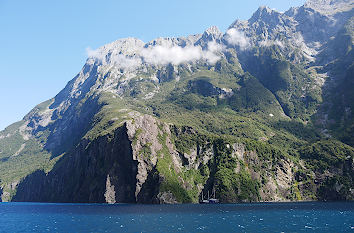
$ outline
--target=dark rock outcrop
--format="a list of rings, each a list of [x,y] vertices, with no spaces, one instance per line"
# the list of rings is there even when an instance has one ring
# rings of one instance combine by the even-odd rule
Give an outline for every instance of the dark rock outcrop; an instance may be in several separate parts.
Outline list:
[[[102,136],[91,142],[83,141],[72,151],[63,156],[61,159],[47,175],[41,170],[35,172],[28,176],[19,184],[16,195],[14,196],[13,201],[29,201],[52,202],[106,202],[105,195],[107,189],[114,189],[115,197],[108,202],[136,202],[135,195],[135,189],[137,169],[137,161],[133,161],[132,150],[125,126],[122,126],[115,131],[113,135]],[[111,185],[107,187],[108,179]]]

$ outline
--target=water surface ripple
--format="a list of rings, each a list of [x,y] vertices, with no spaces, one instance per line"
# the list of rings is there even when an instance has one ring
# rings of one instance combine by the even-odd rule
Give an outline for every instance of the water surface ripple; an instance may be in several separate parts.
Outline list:
[[[207,205],[192,204],[170,205],[149,205],[117,204],[113,205],[101,204],[24,203],[0,203],[0,232],[354,232],[354,202],[333,202],[329,203],[317,202],[305,202],[303,203],[263,203],[241,204],[221,204]]]

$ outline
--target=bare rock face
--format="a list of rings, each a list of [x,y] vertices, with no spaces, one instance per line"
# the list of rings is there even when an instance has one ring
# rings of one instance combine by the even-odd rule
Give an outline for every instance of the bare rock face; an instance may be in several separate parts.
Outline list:
[[[161,192],[163,193],[159,193],[158,196],[157,195],[160,204],[176,204],[178,203],[174,196],[171,192]]]
[[[260,181],[263,180],[260,186],[259,193],[261,201],[285,201],[289,200],[291,189],[294,184],[295,180],[295,176],[292,169],[296,169],[294,163],[286,159],[282,159],[276,163],[272,163],[271,161],[263,160],[261,159],[261,155],[256,153],[255,151],[247,151],[246,146],[241,143],[236,143],[232,145],[232,156],[239,161],[235,170],[235,173],[240,173],[240,162],[248,164],[246,169],[249,173],[252,179]],[[259,169],[261,166],[262,170]],[[271,171],[275,171],[274,173]]]
[[[137,180],[135,195],[137,197],[140,191],[148,176],[148,174],[156,164],[157,160],[157,152],[162,149],[162,145],[158,142],[158,136],[161,131],[158,126],[158,122],[152,116],[144,115],[135,119],[127,122],[127,133],[129,138],[132,142],[133,159],[138,162],[137,173],[138,173],[136,178]]]
[[[351,0],[309,0],[305,3],[305,7],[311,8],[323,14],[330,15],[332,15],[341,12],[350,10],[354,8],[354,2]]]
[[[277,166],[276,176],[276,180],[278,185],[279,191],[284,195],[282,196],[286,196],[286,191],[288,191],[293,181],[293,178],[294,176],[291,170],[291,169],[293,166],[294,165],[284,160],[279,163],[279,166]]]
[[[263,190],[262,188],[260,193],[262,200],[267,201],[280,201],[284,199],[278,194],[277,189],[277,185],[273,178],[271,177],[269,177],[269,179],[266,184],[265,183]]]
[[[138,202],[142,201],[145,202],[148,200],[139,200],[147,195],[144,193],[143,186],[149,186],[148,182],[149,176],[153,177],[153,173],[159,158],[163,158],[164,154],[161,152],[163,145],[167,147],[170,157],[171,155],[173,169],[179,172],[182,165],[178,155],[171,141],[171,134],[168,124],[159,121],[155,118],[149,115],[143,115],[134,118],[134,119],[126,122],[128,136],[132,144],[132,151],[133,159],[137,161],[137,171],[136,180],[137,180],[135,192],[136,201]],[[161,174],[156,178],[155,176],[155,185],[158,187],[160,179],[162,179]],[[161,141],[161,137],[165,134],[166,136],[166,141]],[[162,197],[163,203],[167,203],[171,198],[163,199]],[[149,200],[152,201],[156,201],[161,199],[158,196],[156,200]],[[168,194],[158,194],[164,197]]]
[[[21,182],[17,180],[15,181],[11,182],[13,183],[8,184],[4,187],[0,187],[0,199],[2,202],[6,202],[11,201],[11,193],[9,192],[15,192],[19,183]],[[4,191],[4,189],[7,190],[9,191]]]
[[[106,203],[112,204],[116,203],[115,197],[116,193],[115,195],[115,189],[114,185],[111,184],[110,177],[111,176],[107,175],[106,188],[106,190],[105,195],[104,193]]]
[[[160,153],[162,149],[162,142],[167,147],[172,158],[172,166],[178,173],[182,165],[170,139],[171,133],[167,124],[163,123],[148,115],[132,114],[133,119],[125,122],[121,127],[117,128],[112,136],[106,135],[91,141],[83,140],[74,152],[64,156],[62,160],[56,164],[52,171],[45,175],[41,170],[28,176],[18,185],[18,189],[13,201],[32,201],[93,202],[104,202],[108,203],[127,202],[134,203],[138,202],[149,203],[176,203],[175,197],[169,192],[160,193],[159,186],[164,177],[156,172],[156,165],[159,158],[163,158],[164,155]],[[159,141],[162,135],[167,135],[164,142]]]
[[[114,131],[113,135],[107,135],[99,137],[92,141],[82,140],[76,149],[64,155],[59,162],[56,163],[51,171],[47,174],[43,171],[39,170],[29,175],[19,183],[16,194],[13,198],[13,201],[25,201],[58,202],[106,202],[110,203],[119,202],[135,202],[135,190],[137,170],[137,162],[133,160],[132,155],[131,143],[128,138],[125,124]]]

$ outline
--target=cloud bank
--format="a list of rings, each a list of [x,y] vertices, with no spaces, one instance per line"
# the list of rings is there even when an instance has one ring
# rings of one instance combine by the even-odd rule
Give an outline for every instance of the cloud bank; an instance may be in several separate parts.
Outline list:
[[[174,65],[178,65],[182,63],[185,63],[200,60],[204,60],[210,63],[215,63],[220,57],[213,52],[215,51],[206,50],[202,50],[201,46],[188,46],[184,47],[176,46],[167,47],[163,46],[156,46],[148,48],[142,50],[141,55],[144,61],[151,64],[158,65],[165,65],[170,63]]]
[[[127,70],[133,69],[141,65],[142,63],[141,59],[134,57],[126,56],[122,54],[118,54],[118,55],[112,57],[111,60],[114,64],[118,64],[120,69],[121,68]]]
[[[133,69],[139,66],[144,63],[155,65],[165,65],[170,64],[177,65],[181,64],[200,60],[204,60],[210,64],[215,64],[221,57],[219,53],[223,51],[224,47],[214,41],[208,43],[207,49],[204,49],[200,46],[189,46],[183,47],[175,45],[171,46],[167,45],[163,45],[151,46],[146,48],[142,48],[138,54],[133,56],[127,56],[122,54],[112,55],[110,59],[112,63],[113,63],[120,68],[125,69]],[[93,58],[98,60],[105,61],[106,58],[104,53],[98,49],[93,51],[89,46],[86,50],[86,52],[89,58]]]

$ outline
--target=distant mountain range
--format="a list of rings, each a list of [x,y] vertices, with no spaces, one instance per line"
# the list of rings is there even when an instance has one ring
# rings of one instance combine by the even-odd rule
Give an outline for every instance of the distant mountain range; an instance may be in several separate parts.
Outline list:
[[[135,38],[120,39],[97,49],[88,51],[89,57],[82,69],[55,97],[38,105],[22,119],[0,132],[0,192],[2,201],[142,203],[197,203],[201,194],[213,190],[221,202],[293,201],[314,200],[354,200],[354,194],[354,14],[354,2],[350,0],[310,0],[300,7],[291,8],[283,13],[261,6],[248,21],[235,20],[224,34],[214,25],[201,34],[177,38],[159,38],[147,43]]]

